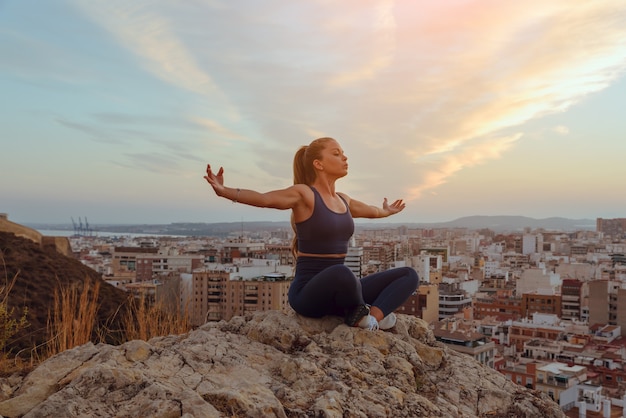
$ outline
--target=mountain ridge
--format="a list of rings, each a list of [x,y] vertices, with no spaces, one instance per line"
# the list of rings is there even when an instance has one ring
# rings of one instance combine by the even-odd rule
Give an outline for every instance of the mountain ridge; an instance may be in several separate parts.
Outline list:
[[[561,230],[568,232],[579,230],[592,230],[596,228],[596,221],[589,219],[574,219],[559,217],[539,218],[541,219],[518,215],[500,215],[496,216],[478,215],[456,218],[455,220],[437,224],[452,227],[462,227],[480,229],[484,228],[498,230],[522,230],[525,228],[555,230]]]

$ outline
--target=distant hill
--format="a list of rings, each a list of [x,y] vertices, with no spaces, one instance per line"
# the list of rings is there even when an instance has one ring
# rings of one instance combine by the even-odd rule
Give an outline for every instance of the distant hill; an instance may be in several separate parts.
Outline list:
[[[570,232],[581,230],[595,230],[597,221],[590,219],[572,219],[557,217],[538,219],[522,216],[467,216],[450,221],[433,223],[399,222],[386,222],[386,220],[366,220],[358,219],[356,225],[357,229],[371,229],[394,228],[401,226],[412,228],[467,228],[472,230],[489,229],[497,233],[520,232],[526,228]],[[224,237],[240,231],[251,232],[286,230],[291,231],[290,222],[250,221],[248,222],[191,223],[120,225],[98,225],[95,234],[99,231],[103,232],[166,235],[197,236],[205,236]],[[71,231],[71,225],[30,224],[33,228],[42,229],[66,229]]]
[[[17,314],[27,307],[29,327],[9,341],[8,348],[14,353],[24,349],[28,350],[45,342],[47,335],[47,323],[54,306],[54,292],[61,287],[68,288],[73,285],[81,286],[87,280],[101,283],[98,300],[99,308],[95,333],[105,329],[115,332],[121,328],[114,318],[121,318],[128,298],[127,293],[104,282],[99,273],[84,265],[77,259],[60,254],[52,247],[42,246],[29,239],[17,236],[12,233],[0,231],[0,282],[2,286],[18,277],[8,297],[8,306],[15,309]]]
[[[490,229],[496,232],[517,232],[522,231],[526,228],[535,229],[543,229],[551,231],[561,231],[568,232],[582,230],[595,230],[597,221],[589,219],[571,219],[559,217],[554,217],[542,219],[538,219],[522,216],[468,216],[444,223],[428,224],[432,227],[462,228],[477,229]]]

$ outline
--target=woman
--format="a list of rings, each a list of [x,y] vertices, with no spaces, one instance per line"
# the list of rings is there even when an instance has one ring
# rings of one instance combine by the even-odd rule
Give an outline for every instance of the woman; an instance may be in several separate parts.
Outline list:
[[[359,280],[344,263],[349,241],[354,231],[353,218],[382,218],[398,213],[406,207],[402,200],[397,200],[390,204],[384,199],[382,208],[368,205],[335,190],[335,182],[348,174],[347,158],[337,141],[331,138],[319,138],[298,150],[294,158],[294,185],[284,189],[260,193],[253,190],[225,187],[222,166],[215,174],[207,164],[206,179],[218,196],[252,206],[285,210],[292,209],[292,225],[296,234],[292,248],[297,261],[294,278],[289,290],[289,303],[296,312],[304,316],[317,318],[328,315],[343,316],[346,324],[372,330],[392,328],[397,320],[393,313],[415,290],[418,284],[418,276],[414,269],[406,267],[392,269],[367,276]]]

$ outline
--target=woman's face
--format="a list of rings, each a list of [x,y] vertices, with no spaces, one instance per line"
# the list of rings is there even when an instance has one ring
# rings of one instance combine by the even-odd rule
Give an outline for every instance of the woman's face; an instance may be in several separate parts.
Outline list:
[[[322,152],[322,157],[320,160],[316,160],[316,168],[321,171],[326,172],[326,174],[338,177],[342,177],[347,175],[348,169],[347,157],[344,153],[338,142],[334,140],[326,142],[326,146]]]

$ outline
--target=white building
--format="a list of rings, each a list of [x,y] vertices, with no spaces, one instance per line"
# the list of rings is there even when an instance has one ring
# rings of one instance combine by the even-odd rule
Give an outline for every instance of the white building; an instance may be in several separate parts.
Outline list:
[[[552,272],[546,271],[546,269],[534,268],[528,268],[523,271],[520,277],[516,282],[516,295],[522,295],[526,293],[535,293],[547,295],[555,294],[556,291],[560,289],[562,282],[560,275]]]

